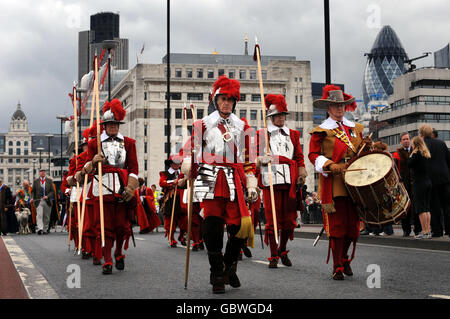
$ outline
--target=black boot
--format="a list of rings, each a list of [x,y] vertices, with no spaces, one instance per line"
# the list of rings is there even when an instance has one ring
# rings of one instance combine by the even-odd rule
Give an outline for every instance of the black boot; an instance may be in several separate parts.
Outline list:
[[[343,269],[343,267],[338,265],[338,266],[335,267],[332,277],[333,280],[344,280]]]
[[[109,263],[105,263],[102,267],[102,273],[106,275],[108,274],[112,274],[112,265]]]
[[[210,277],[210,282],[213,287],[212,288],[212,292],[215,294],[221,294],[225,293],[225,289],[224,276],[223,272],[211,272]]]
[[[124,263],[125,255],[120,255],[122,256],[115,256],[115,265],[116,269],[120,270],[124,270]]]
[[[243,246],[243,249],[242,247],[244,255],[248,258],[252,258],[252,254],[250,250],[247,246]]]
[[[350,265],[350,261],[348,259],[344,259],[343,266],[344,268],[343,273],[347,276],[353,276],[353,274],[352,269]]]
[[[283,252],[279,251],[279,256],[281,260],[282,264],[288,267],[290,267],[292,266],[292,262],[290,260],[288,256],[288,252],[290,251],[285,251]]]
[[[224,283],[229,285],[234,288],[237,288],[241,286],[239,279],[236,273],[237,267],[237,263],[238,262],[234,263],[230,266],[225,266],[224,277]]]

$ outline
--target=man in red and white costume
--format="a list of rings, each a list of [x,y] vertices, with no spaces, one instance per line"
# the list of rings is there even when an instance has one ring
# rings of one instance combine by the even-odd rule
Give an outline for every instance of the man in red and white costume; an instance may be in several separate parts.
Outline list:
[[[288,240],[294,240],[294,230],[297,225],[297,200],[296,195],[297,185],[303,186],[307,175],[304,162],[304,157],[301,149],[299,132],[288,128],[285,124],[286,117],[288,113],[286,101],[283,95],[268,94],[265,98],[265,104],[268,112],[267,116],[272,120],[267,126],[270,150],[270,155],[266,155],[267,148],[265,128],[257,131],[257,148],[258,156],[255,164],[261,169],[258,177],[259,187],[263,189],[263,196],[266,220],[265,233],[265,243],[269,245],[271,254],[269,268],[277,268],[278,259],[280,258],[284,266],[292,266],[286,248]],[[268,170],[269,161],[272,167],[275,206],[278,232],[280,237],[278,246],[275,238]]]
[[[186,203],[183,203],[183,198],[186,187],[186,179],[180,170],[182,161],[181,157],[177,155],[172,155],[164,162],[168,168],[166,171],[161,171],[159,184],[163,191],[164,195],[162,207],[164,218],[165,237],[169,236],[171,222],[172,220],[172,231],[170,241],[170,247],[177,247],[178,242],[174,238],[175,229],[178,227],[180,232],[178,238],[183,246],[186,246],[186,240],[184,236],[187,230],[187,207]],[[172,219],[173,197],[175,193],[175,187],[177,188],[175,202],[173,222]]]
[[[353,96],[343,93],[339,86],[327,85],[323,89],[322,99],[316,100],[312,104],[317,108],[327,109],[329,116],[322,124],[311,131],[309,158],[319,175],[319,194],[322,204],[324,225],[329,241],[328,260],[331,249],[333,256],[333,272],[332,279],[337,280],[343,280],[345,275],[349,276],[353,275],[350,263],[354,257],[355,250],[360,231],[359,226],[359,218],[354,204],[345,187],[343,176],[343,170],[350,159],[356,156],[360,148],[366,145],[367,149],[372,146],[372,140],[368,137],[363,139],[363,125],[349,121],[344,116],[345,111],[354,111],[357,105]],[[353,251],[350,259],[347,253],[352,242],[353,244]]]
[[[235,287],[241,286],[236,273],[238,256],[245,240],[249,239],[249,243],[253,248],[254,242],[254,232],[249,211],[246,204],[246,198],[253,202],[257,197],[257,183],[254,164],[249,159],[250,140],[246,132],[250,127],[233,113],[236,104],[240,99],[240,84],[237,80],[229,79],[225,76],[221,76],[214,84],[211,99],[217,110],[193,124],[193,132],[191,137],[182,152],[184,156],[190,156],[183,161],[182,172],[187,176],[195,179],[193,196],[195,202],[201,202],[204,216],[203,234],[210,264],[210,281],[213,293],[225,293],[225,283]],[[229,236],[224,254],[222,254],[224,229],[226,223]]]
[[[104,259],[103,274],[112,274],[112,250],[115,241],[116,246],[114,254],[116,269],[123,270],[125,256],[122,252],[122,248],[127,249],[129,239],[131,235],[131,220],[137,205],[134,193],[138,186],[138,165],[135,140],[124,136],[119,131],[119,126],[127,113],[118,98],[104,104],[101,126],[103,124],[104,130],[100,137],[101,141],[101,155],[98,154],[97,145],[97,137],[89,140],[87,162],[83,170],[83,174],[93,174],[93,180],[89,191],[87,195],[94,200],[94,212],[99,213],[99,187],[103,187],[105,245],[102,250]],[[102,185],[99,185],[97,168],[99,162],[102,162]],[[101,241],[101,233],[100,224],[97,224],[96,240]],[[98,260],[103,256],[97,255]]]

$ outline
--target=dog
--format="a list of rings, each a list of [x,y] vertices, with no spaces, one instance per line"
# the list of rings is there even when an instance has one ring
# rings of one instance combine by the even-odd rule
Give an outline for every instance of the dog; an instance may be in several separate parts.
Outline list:
[[[17,210],[15,213],[19,226],[19,234],[30,234],[31,232],[30,227],[29,229],[28,221],[29,217],[31,214],[30,210],[27,208],[21,208],[21,210]]]

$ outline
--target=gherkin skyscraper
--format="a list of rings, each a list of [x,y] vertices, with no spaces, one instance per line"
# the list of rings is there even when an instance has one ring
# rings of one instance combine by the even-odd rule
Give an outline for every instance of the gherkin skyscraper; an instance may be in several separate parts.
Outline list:
[[[393,29],[388,25],[382,28],[378,34],[370,52],[366,55],[368,56],[364,74],[363,87],[363,96],[364,102],[367,106],[370,101],[376,100],[381,101],[387,101],[388,96],[393,93],[393,83],[394,79],[405,72],[404,62],[408,57],[398,37]]]

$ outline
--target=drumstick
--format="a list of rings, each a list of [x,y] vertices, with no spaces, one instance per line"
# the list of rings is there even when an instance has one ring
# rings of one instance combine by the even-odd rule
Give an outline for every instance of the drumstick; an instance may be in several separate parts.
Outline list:
[[[361,148],[357,154],[357,158],[359,156],[361,152],[364,148],[366,144],[367,143],[364,143]],[[371,138],[373,133],[374,132],[370,133],[369,138]]]
[[[342,172],[347,172],[356,171],[360,171],[367,170],[367,168],[357,168],[353,169],[343,169]],[[324,173],[332,173],[332,171],[324,171]]]

